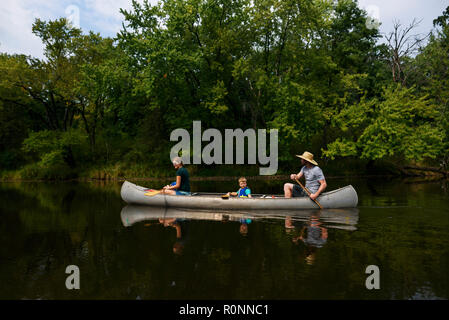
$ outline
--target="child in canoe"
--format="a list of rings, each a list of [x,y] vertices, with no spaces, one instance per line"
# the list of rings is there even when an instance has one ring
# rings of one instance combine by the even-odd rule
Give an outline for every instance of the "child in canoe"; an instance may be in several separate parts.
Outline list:
[[[228,192],[227,194],[228,198],[230,196],[235,196],[243,198],[251,198],[251,191],[248,187],[247,185],[247,181],[245,177],[242,177],[238,180],[240,188],[239,189],[237,192]]]

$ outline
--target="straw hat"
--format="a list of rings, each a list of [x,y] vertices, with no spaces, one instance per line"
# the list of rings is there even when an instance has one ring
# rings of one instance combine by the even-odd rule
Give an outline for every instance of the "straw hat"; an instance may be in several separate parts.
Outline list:
[[[296,155],[296,156],[305,160],[315,165],[318,165],[316,161],[313,160],[313,154],[309,152],[305,151],[302,155]]]

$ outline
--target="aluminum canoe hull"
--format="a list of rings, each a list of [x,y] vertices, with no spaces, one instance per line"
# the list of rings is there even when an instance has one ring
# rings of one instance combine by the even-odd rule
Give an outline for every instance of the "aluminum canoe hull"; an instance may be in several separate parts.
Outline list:
[[[292,210],[313,209],[317,209],[317,204],[307,197],[297,197],[288,199],[281,197],[272,198],[270,197],[262,198],[256,195],[251,198],[230,198],[227,200],[222,199],[218,194],[214,195],[210,194],[202,194],[191,196],[176,196],[160,194],[150,196],[146,196],[147,188],[125,181],[122,186],[121,191],[121,197],[127,204],[179,208],[203,209],[226,210]],[[353,208],[357,207],[358,201],[357,191],[350,185],[338,189],[321,194],[317,199],[324,209],[349,208]]]

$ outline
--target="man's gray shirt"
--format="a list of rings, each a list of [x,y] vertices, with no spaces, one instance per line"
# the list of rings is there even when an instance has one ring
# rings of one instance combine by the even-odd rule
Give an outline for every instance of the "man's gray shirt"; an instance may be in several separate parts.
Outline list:
[[[321,169],[317,166],[313,166],[312,168],[308,168],[307,166],[303,166],[301,169],[300,173],[302,172],[305,178],[306,182],[306,183],[305,187],[308,188],[311,193],[315,193],[319,188],[321,183],[317,182],[321,180],[326,180],[325,179],[324,175]]]

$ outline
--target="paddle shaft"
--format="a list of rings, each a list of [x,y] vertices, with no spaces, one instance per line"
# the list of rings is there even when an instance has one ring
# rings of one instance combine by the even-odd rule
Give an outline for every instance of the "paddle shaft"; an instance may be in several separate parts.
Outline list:
[[[296,177],[295,179],[296,181],[306,193],[310,196],[311,194],[311,192],[301,184],[301,183]],[[318,208],[323,209],[319,202],[315,199],[316,200],[312,200],[320,207]]]

